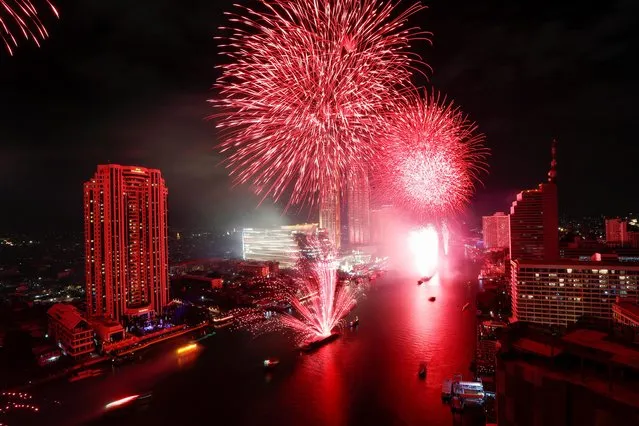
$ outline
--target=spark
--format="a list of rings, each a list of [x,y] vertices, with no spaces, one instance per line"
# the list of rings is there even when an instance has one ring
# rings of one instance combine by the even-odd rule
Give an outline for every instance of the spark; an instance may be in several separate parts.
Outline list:
[[[42,40],[46,39],[49,35],[47,30],[40,18],[39,9],[32,0],[0,0],[0,37],[10,55],[13,55],[14,49],[18,44],[18,38],[23,38],[34,42],[39,47]],[[56,8],[49,0],[45,0],[44,4],[49,8],[56,18],[59,18],[59,14]]]
[[[356,305],[355,294],[351,287],[337,280],[338,259],[335,252],[330,244],[321,243],[314,239],[309,242],[312,248],[306,248],[304,256],[299,261],[299,276],[292,285],[282,286],[269,299],[273,300],[284,299],[291,304],[291,313],[272,313],[266,309],[253,308],[237,310],[234,314],[238,319],[236,323],[240,328],[247,329],[257,335],[286,330],[293,332],[297,343],[304,343],[329,336],[344,325],[344,318]]]
[[[264,12],[242,7],[242,14],[230,14],[231,34],[221,46],[230,63],[221,66],[222,75],[216,84],[221,96],[211,101],[217,110],[213,116],[224,139],[218,149],[228,153],[227,166],[236,184],[251,184],[258,196],[277,199],[290,194],[288,205],[315,204],[323,192],[343,189],[346,174],[368,166],[374,156],[377,142],[386,129],[385,115],[392,112],[399,93],[409,86],[411,74],[422,61],[408,50],[412,41],[427,38],[427,34],[407,25],[408,18],[424,8],[418,4],[411,5],[401,12],[391,0],[261,0]]]
[[[466,205],[474,191],[480,172],[485,171],[485,159],[488,153],[487,149],[483,147],[484,135],[477,133],[477,126],[468,120],[461,110],[436,95],[422,97],[415,91],[392,118],[389,133],[385,140],[385,148],[377,158],[375,164],[374,185],[383,199],[421,217],[443,217],[459,211]]]

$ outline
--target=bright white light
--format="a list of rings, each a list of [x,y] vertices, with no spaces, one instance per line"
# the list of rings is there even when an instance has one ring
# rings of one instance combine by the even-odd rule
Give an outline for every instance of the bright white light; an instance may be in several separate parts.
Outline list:
[[[410,232],[409,239],[409,246],[412,253],[416,270],[421,277],[432,277],[436,271],[438,263],[438,236],[436,231],[433,226],[429,225],[428,227]]]

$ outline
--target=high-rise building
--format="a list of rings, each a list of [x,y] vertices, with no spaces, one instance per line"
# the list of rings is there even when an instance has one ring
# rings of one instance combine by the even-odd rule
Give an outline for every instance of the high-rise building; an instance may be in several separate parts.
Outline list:
[[[508,248],[510,244],[510,223],[508,215],[507,215],[502,212],[498,212],[491,216],[482,216],[482,224],[484,244],[487,249],[499,249]]]
[[[555,260],[559,258],[559,232],[557,188],[556,181],[556,141],[553,140],[551,169],[548,174],[548,182],[540,184],[537,189],[525,190],[519,193],[516,200],[512,204],[510,211],[510,255],[512,259],[531,260],[535,261],[544,260]]]
[[[352,245],[367,245],[370,241],[370,193],[369,178],[367,172],[362,171],[355,174],[348,183],[347,188],[348,199],[347,200],[348,221],[349,243]]]
[[[270,262],[278,262],[281,268],[291,268],[295,266],[300,256],[301,248],[298,236],[312,236],[316,234],[318,228],[317,224],[301,224],[299,225],[283,226],[276,228],[245,228],[242,232],[242,241],[243,259]]]
[[[99,166],[93,178],[84,184],[84,205],[86,269],[86,295],[87,313],[89,317],[102,317],[118,321],[128,318],[160,312],[169,300],[168,261],[167,188],[159,170],[110,164]]]
[[[339,250],[341,245],[341,228],[340,217],[341,209],[339,188],[331,191],[326,191],[326,194],[320,199],[319,214],[319,227],[324,230],[330,240],[334,245],[337,250]]]
[[[606,243],[610,245],[624,245],[629,243],[629,235],[627,227],[628,223],[624,220],[617,218],[611,219],[605,219]]]
[[[566,326],[576,322],[582,316],[609,320],[613,317],[612,307],[617,299],[635,303],[639,302],[639,264],[612,260],[576,261],[564,259],[557,262],[542,262],[522,260],[513,260],[511,264],[512,278],[512,303],[513,319],[537,324]],[[602,259],[594,255],[592,259]]]

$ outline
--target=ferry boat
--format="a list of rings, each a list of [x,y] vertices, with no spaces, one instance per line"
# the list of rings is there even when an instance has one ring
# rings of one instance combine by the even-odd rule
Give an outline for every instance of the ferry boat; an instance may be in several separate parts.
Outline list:
[[[105,372],[101,369],[88,369],[90,370],[85,370],[79,371],[71,375],[68,380],[69,382],[73,382],[81,380],[92,377],[96,377],[101,375]]]
[[[276,358],[270,358],[263,361],[264,368],[268,369],[276,367],[281,362]]]

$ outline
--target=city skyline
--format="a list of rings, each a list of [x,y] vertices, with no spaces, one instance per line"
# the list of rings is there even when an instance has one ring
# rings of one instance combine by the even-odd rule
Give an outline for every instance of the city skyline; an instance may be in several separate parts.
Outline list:
[[[257,210],[259,199],[245,186],[232,187],[218,156],[212,149],[219,140],[211,123],[203,120],[210,112],[205,101],[211,94],[209,87],[215,76],[215,27],[221,22],[224,6],[204,1],[193,6],[198,10],[187,22],[173,18],[186,12],[162,5],[153,8],[153,14],[137,22],[143,2],[132,6],[117,2],[99,7],[62,1],[57,4],[64,18],[50,27],[51,36],[40,49],[24,44],[11,59],[1,59],[0,82],[6,100],[0,124],[6,141],[0,149],[0,200],[16,208],[2,210],[0,225],[2,231],[32,227],[74,229],[82,213],[76,189],[95,164],[117,162],[161,169],[174,188],[171,199],[171,225],[211,228],[248,225],[265,215],[280,216],[283,208],[268,200]],[[594,99],[615,98],[616,111],[625,111],[637,84],[628,82],[633,69],[623,66],[629,55],[623,40],[610,45],[613,36],[633,32],[628,3],[614,2],[595,10],[575,10],[558,6],[549,10],[538,10],[532,15],[526,2],[501,8],[470,4],[460,12],[454,4],[432,4],[418,15],[425,29],[433,32],[434,43],[444,48],[417,47],[433,67],[432,82],[457,100],[458,104],[478,122],[492,152],[490,173],[470,206],[475,217],[506,209],[514,194],[536,183],[543,170],[548,140],[557,135],[561,146],[560,212],[575,215],[574,207],[592,191],[606,193],[606,212],[593,203],[583,212],[615,215],[637,210],[636,200],[626,197],[617,183],[631,178],[630,148],[623,143],[633,132],[631,114],[591,109],[583,99],[582,90]],[[25,196],[53,173],[60,186],[38,200],[52,206],[45,212]],[[493,56],[478,56],[463,42],[471,30],[478,43],[495,46]],[[607,52],[602,58],[594,54],[575,58],[583,43],[570,31],[585,32],[593,52]],[[102,30],[92,28],[105,14],[122,23]],[[502,62],[525,66],[528,72],[514,75]],[[48,63],[45,71],[25,72],[37,63]],[[68,164],[64,169],[51,167],[51,159]],[[613,71],[595,74],[581,70],[601,68]],[[588,153],[600,146],[610,149],[593,156]],[[530,44],[535,48],[520,51],[517,46]],[[583,174],[583,169],[594,169],[599,173]],[[533,28],[517,25],[531,20]],[[511,158],[527,158],[522,165]],[[155,55],[168,49],[169,55]],[[139,56],[140,50],[153,53]],[[61,84],[45,84],[54,79]],[[554,44],[546,41],[551,33]],[[300,213],[303,222],[309,214]]]

